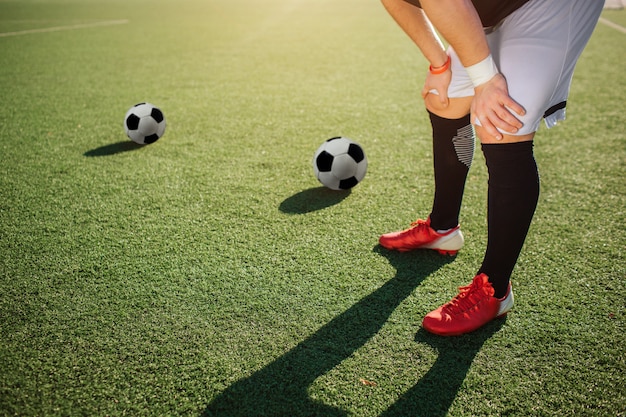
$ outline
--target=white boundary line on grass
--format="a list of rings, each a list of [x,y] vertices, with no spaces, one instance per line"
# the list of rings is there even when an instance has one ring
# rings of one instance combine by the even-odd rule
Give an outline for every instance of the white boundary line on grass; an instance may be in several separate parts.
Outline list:
[[[626,28],[611,21],[607,19],[600,17],[599,22],[600,22],[616,30],[626,34]]]
[[[0,33],[0,37],[20,36],[20,35],[40,33],[45,33],[70,30],[74,30],[88,28],[126,24],[130,21],[126,19],[122,19],[120,20],[113,20],[65,26],[60,26],[27,30],[10,32],[6,32]],[[604,18],[600,17],[598,21],[616,30],[626,34],[626,28],[611,21]]]
[[[8,32],[0,33],[0,37],[21,36],[19,35],[42,33],[54,32],[70,30],[74,30],[88,28],[126,24],[130,22],[126,18],[121,20],[114,20],[94,22],[92,23],[78,24],[66,26],[60,26],[44,28],[25,30],[12,32]]]

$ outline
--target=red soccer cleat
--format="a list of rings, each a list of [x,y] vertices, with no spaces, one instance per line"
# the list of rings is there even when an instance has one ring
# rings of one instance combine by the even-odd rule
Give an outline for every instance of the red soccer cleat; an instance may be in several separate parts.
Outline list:
[[[494,290],[486,274],[478,274],[469,286],[459,288],[460,292],[452,300],[435,310],[429,313],[424,317],[422,325],[424,329],[432,333],[443,336],[455,336],[471,332],[481,327],[494,319],[505,315],[513,307],[514,299],[510,284],[506,296],[501,299],[494,298]]]
[[[384,234],[380,237],[379,242],[382,246],[388,249],[404,252],[416,249],[428,249],[437,250],[440,254],[455,255],[465,242],[459,225],[443,233],[439,233],[430,227],[430,217],[426,220],[419,219],[412,223],[410,228],[402,231]]]

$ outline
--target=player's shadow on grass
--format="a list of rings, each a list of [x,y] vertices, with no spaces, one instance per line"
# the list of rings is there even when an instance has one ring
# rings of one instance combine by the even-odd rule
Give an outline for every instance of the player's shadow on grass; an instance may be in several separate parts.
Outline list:
[[[391,252],[376,246],[375,251],[386,257],[397,270],[396,275],[375,291],[323,326],[314,334],[283,355],[250,376],[236,382],[220,394],[208,405],[202,416],[290,416],[346,416],[348,412],[311,400],[307,391],[317,378],[324,375],[350,357],[379,331],[392,313],[412,292],[423,280],[452,259],[430,251],[403,253]],[[439,357],[426,375],[385,412],[384,416],[444,416],[455,397],[476,354],[482,345],[500,326],[500,322],[472,334],[453,339],[445,339],[419,332],[416,337],[417,342],[430,344],[439,350]]]
[[[279,207],[280,211],[290,214],[303,214],[319,210],[339,203],[351,194],[351,190],[336,191],[322,186],[304,190],[284,200]]]
[[[482,328],[470,334],[457,337],[446,338],[433,335],[420,328],[415,338],[418,343],[426,343],[438,350],[438,356],[435,362],[428,371],[410,390],[406,392],[390,407],[378,417],[397,417],[418,416],[441,417],[448,415],[449,409],[461,387],[474,358],[486,341],[504,325],[506,318],[501,318],[493,321]]]
[[[131,151],[143,148],[146,145],[141,145],[131,141],[123,141],[121,142],[115,143],[102,146],[88,151],[84,153],[84,156],[91,157],[96,157],[112,155],[114,154]]]

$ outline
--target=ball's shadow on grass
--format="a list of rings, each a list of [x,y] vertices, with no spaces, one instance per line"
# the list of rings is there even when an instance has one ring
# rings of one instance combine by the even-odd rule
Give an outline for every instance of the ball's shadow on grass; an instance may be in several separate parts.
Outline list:
[[[121,141],[121,142],[105,145],[88,151],[84,153],[84,156],[89,157],[94,157],[107,156],[119,153],[131,151],[143,148],[146,145],[141,145],[131,141]]]
[[[351,190],[336,191],[322,186],[304,190],[284,200],[279,207],[280,211],[289,214],[303,214],[319,210],[338,204],[351,194]]]
[[[347,416],[347,411],[312,400],[309,395],[309,388],[319,377],[326,374],[350,357],[380,331],[394,311],[426,277],[453,259],[430,251],[404,253],[390,252],[378,246],[373,250],[386,258],[396,269],[396,275],[379,288],[321,327],[318,331],[278,358],[250,376],[237,381],[212,400],[205,410],[202,416],[291,416]],[[420,380],[383,414],[387,417],[394,416],[426,415],[432,417],[445,416],[457,394],[476,354],[484,342],[502,325],[500,321],[478,331],[460,338],[446,339],[418,332],[416,339],[418,343],[427,343],[439,350],[439,356],[436,362]]]

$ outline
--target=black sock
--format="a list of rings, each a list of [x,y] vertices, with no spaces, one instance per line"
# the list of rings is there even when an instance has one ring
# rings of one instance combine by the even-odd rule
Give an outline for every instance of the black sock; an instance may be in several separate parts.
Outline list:
[[[432,210],[430,215],[431,227],[436,230],[444,230],[456,227],[459,223],[459,216],[467,175],[473,159],[475,138],[473,128],[470,123],[470,115],[457,119],[446,119],[429,112],[433,135],[433,152],[435,187],[435,192]]]
[[[533,141],[516,143],[481,145],[485,157],[489,175],[488,194],[488,241],[484,260],[479,272],[487,275],[495,290],[495,297],[500,298],[505,297],[512,272],[519,256],[534,214],[539,195],[539,176],[536,163],[533,154]]]

